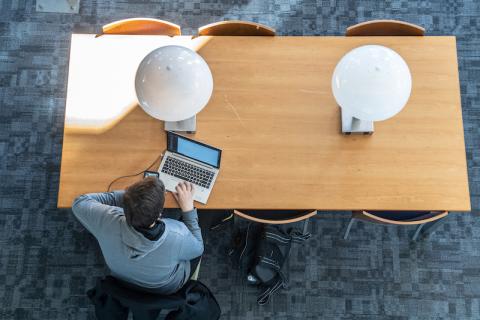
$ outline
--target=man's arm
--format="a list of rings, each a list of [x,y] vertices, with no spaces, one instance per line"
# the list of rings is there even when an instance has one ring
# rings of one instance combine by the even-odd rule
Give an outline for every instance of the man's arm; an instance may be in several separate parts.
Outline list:
[[[190,260],[202,255],[204,249],[203,240],[200,228],[198,222],[197,209],[192,210],[187,212],[182,212],[182,222],[186,225],[190,232],[187,237],[183,239],[182,244],[179,255],[179,258],[183,260]]]
[[[123,205],[123,197],[124,191],[113,191],[115,192],[103,193],[93,193],[80,196],[75,200],[72,206],[72,210],[74,214],[84,227],[95,236],[99,235],[102,228],[116,216],[123,215],[123,210],[120,209]]]
[[[176,187],[176,192],[173,193],[174,197],[178,203],[182,211],[182,222],[186,225],[190,232],[185,239],[183,239],[179,255],[179,258],[183,260],[190,260],[199,256],[203,253],[204,248],[201,230],[198,223],[198,218],[197,211],[193,206],[193,197],[194,189],[192,184],[188,182],[181,182]]]

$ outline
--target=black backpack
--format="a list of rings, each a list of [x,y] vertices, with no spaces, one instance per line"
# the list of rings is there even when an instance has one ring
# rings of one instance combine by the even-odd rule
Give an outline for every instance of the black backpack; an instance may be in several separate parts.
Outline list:
[[[267,303],[272,295],[281,288],[288,288],[288,282],[287,274],[283,267],[285,262],[288,258],[292,242],[302,242],[309,238],[310,234],[304,234],[297,228],[291,228],[281,225],[265,225],[252,222],[249,222],[246,227],[238,229],[234,234],[232,248],[229,253],[233,266],[238,268],[247,274],[247,283],[260,286],[263,290],[257,300],[258,305],[263,305]]]

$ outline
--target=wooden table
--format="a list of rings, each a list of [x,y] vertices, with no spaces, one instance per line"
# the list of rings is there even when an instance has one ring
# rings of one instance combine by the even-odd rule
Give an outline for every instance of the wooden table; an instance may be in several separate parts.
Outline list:
[[[76,196],[90,192],[103,192],[114,178],[143,171],[166,148],[163,123],[148,116],[135,102],[133,75],[142,57],[157,46],[175,43],[196,49],[210,65],[214,80],[214,92],[209,104],[198,116],[198,132],[192,137],[223,149],[221,171],[207,205],[197,207],[224,208],[353,210],[357,209],[410,210],[441,210],[470,211],[470,206],[459,85],[455,37],[200,37],[193,40],[188,37],[134,36],[105,36],[95,39],[93,35],[74,35],[72,44],[58,207],[69,207]],[[363,44],[380,44],[394,49],[405,59],[411,69],[413,84],[411,97],[406,107],[395,117],[375,124],[375,133],[371,136],[343,136],[340,132],[340,111],[334,100],[331,89],[331,77],[336,64],[342,56],[350,50]],[[124,188],[141,177],[120,180],[113,186],[117,189]],[[94,110],[103,110],[89,125],[88,114],[96,116]],[[89,107],[85,120],[78,110]],[[176,206],[169,195],[166,206]],[[105,117],[105,110],[112,113]]]

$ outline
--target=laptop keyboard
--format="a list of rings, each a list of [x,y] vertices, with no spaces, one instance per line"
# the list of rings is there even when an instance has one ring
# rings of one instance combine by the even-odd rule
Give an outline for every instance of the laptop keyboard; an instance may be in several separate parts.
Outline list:
[[[161,172],[168,174],[183,180],[187,181],[205,188],[209,188],[214,177],[214,172],[207,170],[178,159],[171,157],[167,156],[163,167]]]

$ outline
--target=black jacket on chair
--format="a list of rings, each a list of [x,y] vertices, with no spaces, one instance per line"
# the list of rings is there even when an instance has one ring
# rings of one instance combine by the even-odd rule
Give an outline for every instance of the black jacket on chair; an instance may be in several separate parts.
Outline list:
[[[202,320],[215,320],[219,319],[221,311],[219,306],[213,295],[205,285],[198,281],[190,280],[184,286],[178,293],[167,296],[144,292],[123,286],[121,282],[110,276],[105,277],[107,278],[97,280],[96,287],[86,293],[95,306],[95,313],[98,320],[126,320],[130,310],[135,320],[155,320],[162,309],[173,310],[168,314],[166,319],[171,320],[185,320],[189,319]]]

